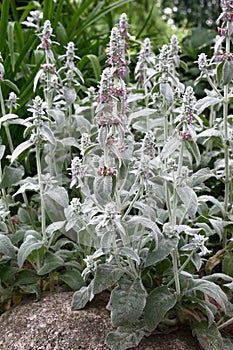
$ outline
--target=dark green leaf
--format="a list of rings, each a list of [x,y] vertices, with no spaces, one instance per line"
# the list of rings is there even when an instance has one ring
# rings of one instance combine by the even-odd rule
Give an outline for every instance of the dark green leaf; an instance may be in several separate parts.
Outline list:
[[[1,81],[1,84],[6,85],[9,87],[11,87],[9,88],[13,90],[18,94],[20,94],[20,92],[17,86],[9,80],[7,79],[5,79]]]
[[[217,328],[216,324],[215,323],[210,326],[209,326],[207,322],[203,321],[202,322],[196,323],[192,326],[192,329],[193,333],[197,338],[200,344],[203,348],[205,350],[224,350],[223,344],[223,340],[221,335]]]
[[[95,55],[91,54],[87,54],[89,55],[84,56],[84,58],[87,58],[90,62],[92,66],[95,76],[95,78],[98,82],[99,81],[101,72],[101,67],[98,59]]]
[[[80,272],[76,269],[71,269],[73,270],[68,270],[59,273],[59,279],[60,279],[64,282],[73,290],[78,290],[83,287],[85,286],[85,284],[82,277]]]
[[[15,284],[20,286],[22,285],[26,285],[33,284],[37,283],[40,278],[37,274],[36,272],[37,271],[24,269],[18,272],[15,280]]]
[[[59,256],[50,252],[47,252],[45,256],[44,262],[42,267],[36,272],[41,276],[47,274],[56,269],[63,266],[64,264],[64,260]]]
[[[232,277],[233,277],[233,253],[231,252],[226,252],[224,255],[223,261],[222,264],[222,269],[223,273],[224,273]]]

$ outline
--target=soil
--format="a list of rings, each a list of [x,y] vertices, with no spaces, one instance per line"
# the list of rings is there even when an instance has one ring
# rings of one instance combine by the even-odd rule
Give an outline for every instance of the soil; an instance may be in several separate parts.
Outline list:
[[[90,303],[83,310],[71,311],[72,292],[65,292],[61,293],[46,293],[39,302],[30,299],[12,308],[4,313],[0,317],[0,350],[106,350],[109,348],[103,343],[108,332],[112,330],[109,313],[106,309],[107,299],[104,293],[99,295]],[[143,339],[140,344],[135,350],[200,350],[197,340],[193,338],[190,329],[185,327],[168,334],[156,334]]]

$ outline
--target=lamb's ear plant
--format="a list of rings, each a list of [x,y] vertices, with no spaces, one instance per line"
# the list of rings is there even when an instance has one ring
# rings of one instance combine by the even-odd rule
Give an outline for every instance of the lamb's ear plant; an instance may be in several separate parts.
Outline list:
[[[164,329],[169,323],[178,324],[188,321],[204,350],[229,348],[229,342],[223,339],[217,327],[227,323],[232,315],[232,306],[220,286],[215,283],[215,278],[200,278],[198,274],[204,262],[204,256],[211,253],[207,246],[209,225],[199,225],[197,218],[199,206],[198,195],[194,190],[212,176],[208,169],[199,169],[201,156],[197,141],[197,133],[201,131],[203,123],[196,110],[196,100],[192,87],[185,88],[179,81],[176,69],[179,62],[178,51],[174,52],[174,37],[171,45],[162,46],[159,56],[149,62],[156,64],[151,71],[152,75],[146,78],[138,74],[143,67],[138,65],[136,72],[137,80],[140,76],[143,82],[152,84],[151,93],[146,89],[146,107],[141,104],[141,95],[131,96],[124,81],[126,67],[124,38],[121,38],[119,29],[115,26],[111,32],[108,61],[109,66],[102,73],[95,119],[98,127],[97,144],[94,135],[90,137],[80,156],[74,158],[71,165],[72,187],[76,187],[80,192],[80,198],[74,198],[66,212],[66,230],[71,228],[76,231],[79,244],[85,247],[88,254],[84,260],[86,265],[82,273],[86,285],[74,293],[72,305],[73,310],[82,308],[98,293],[106,289],[110,291],[110,298],[107,308],[111,314],[112,325],[116,328],[116,332],[109,332],[105,343],[113,350],[123,350],[138,345],[144,335],[149,335],[155,328]],[[231,289],[232,276],[218,275],[224,282],[230,282],[225,288]],[[137,141],[132,133],[130,121],[135,129],[140,130],[141,138]],[[135,124],[135,118],[146,116],[144,124]],[[153,123],[152,117],[162,119],[163,123]],[[211,302],[211,298],[220,306],[218,310]]]

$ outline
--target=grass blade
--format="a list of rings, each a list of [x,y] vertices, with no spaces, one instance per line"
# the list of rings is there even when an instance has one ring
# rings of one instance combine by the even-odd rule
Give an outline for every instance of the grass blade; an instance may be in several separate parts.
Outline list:
[[[53,8],[53,1],[51,0],[44,0],[43,7],[43,23],[46,20],[50,20],[50,21],[52,20]]]
[[[0,39],[1,37],[0,44],[0,52],[2,52],[3,54],[5,44],[6,42],[6,29],[8,24],[9,8],[10,0],[3,0],[1,10],[1,14],[0,31]]]

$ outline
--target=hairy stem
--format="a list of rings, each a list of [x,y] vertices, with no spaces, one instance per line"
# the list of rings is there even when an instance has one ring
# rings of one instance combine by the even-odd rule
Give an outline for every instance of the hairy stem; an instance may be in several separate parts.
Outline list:
[[[40,144],[36,144],[36,160],[37,168],[38,180],[40,197],[41,211],[41,226],[42,236],[44,240],[45,242],[46,240],[46,222],[45,211],[45,207],[43,191],[43,187],[42,174],[41,168],[40,151]]]
[[[228,84],[224,86],[223,112],[224,134],[224,150],[225,172],[225,184],[224,205],[224,209],[225,211],[224,220],[226,220],[228,215],[229,202],[230,192],[230,165],[229,161],[230,153],[229,148],[230,144],[229,140],[228,119],[229,98],[228,94],[229,86]],[[223,233],[223,237],[222,242],[223,247],[226,247],[227,241],[227,229],[225,228]],[[226,54],[230,54],[230,39],[226,37]]]
[[[9,146],[11,154],[13,153],[14,149],[12,140],[8,124],[7,120],[3,125],[4,125],[5,130]],[[0,83],[0,102],[1,106],[2,116],[6,115],[5,104],[4,106],[4,101],[2,93],[2,88]]]
[[[5,206],[6,211],[9,212],[10,212],[9,207],[8,201],[7,198],[7,194],[5,188],[1,188],[2,196]],[[10,229],[12,233],[15,233],[15,229],[10,213],[7,215],[7,217]],[[0,184],[2,181],[2,172],[1,161],[0,164]]]

